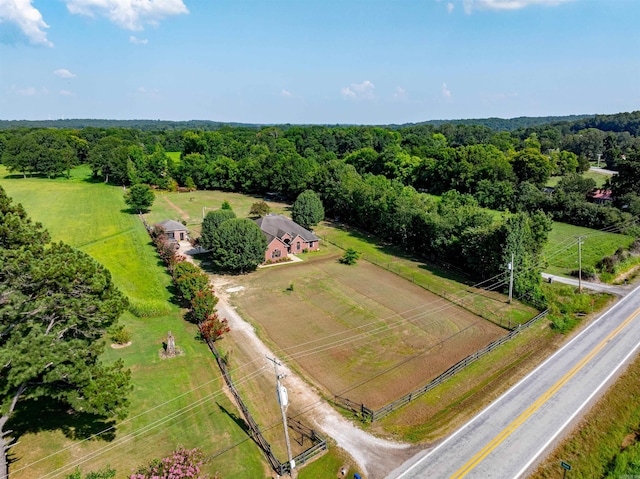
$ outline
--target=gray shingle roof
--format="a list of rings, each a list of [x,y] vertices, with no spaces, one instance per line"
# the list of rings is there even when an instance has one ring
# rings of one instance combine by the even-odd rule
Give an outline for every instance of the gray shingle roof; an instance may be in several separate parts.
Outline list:
[[[187,227],[180,223],[174,220],[166,220],[162,222],[157,224],[159,226],[163,228],[165,232],[186,231]]]
[[[269,243],[273,238],[277,238],[281,239],[287,232],[293,237],[298,235],[308,242],[321,240],[317,236],[310,231],[304,228],[285,216],[273,214],[269,214],[254,221],[267,236]]]

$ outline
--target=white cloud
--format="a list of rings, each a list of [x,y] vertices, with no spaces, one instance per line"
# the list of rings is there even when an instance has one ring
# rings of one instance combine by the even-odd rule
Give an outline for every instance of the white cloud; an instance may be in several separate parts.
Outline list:
[[[32,87],[27,87],[29,88],[22,89],[18,89],[17,91],[20,95],[25,96],[34,96],[38,93],[37,92],[36,88]]]
[[[71,91],[62,89],[64,90],[62,90],[59,91],[59,94],[63,96],[75,96],[75,93]]]
[[[53,43],[48,40],[44,29],[49,28],[38,9],[32,7],[32,0],[0,0],[0,23],[13,23],[19,28],[32,44],[41,45],[52,47]]]
[[[66,69],[58,69],[53,72],[54,74],[55,75],[61,78],[74,78],[77,76],[74,74]]]
[[[441,93],[444,98],[451,98],[452,94],[446,83],[443,83],[442,86]]]
[[[293,97],[293,94],[289,91],[285,89],[282,89],[280,95],[283,97]]]
[[[32,87],[28,87],[21,89],[17,89],[13,84],[11,89],[21,96],[34,96],[47,95],[49,92],[47,88],[43,87],[39,89]]]
[[[69,13],[94,17],[98,15],[104,16],[114,23],[126,29],[133,30],[143,30],[143,24],[157,25],[160,20],[171,16],[190,13],[182,0],[65,0]]]
[[[501,11],[522,9],[531,5],[556,6],[574,0],[464,0],[463,3],[465,12],[469,14],[474,10],[497,10]]]
[[[451,2],[447,4],[447,9],[448,13],[452,13],[455,7],[455,5]]]
[[[346,98],[357,99],[373,99],[375,86],[371,81],[366,80],[361,83],[357,84],[353,83],[346,87],[343,87],[341,90],[342,95]]]
[[[140,39],[132,35],[129,38],[130,43],[140,45],[144,45],[148,44],[148,39]]]
[[[397,100],[406,100],[407,98],[407,91],[403,88],[399,86],[398,86],[393,94],[393,98]]]

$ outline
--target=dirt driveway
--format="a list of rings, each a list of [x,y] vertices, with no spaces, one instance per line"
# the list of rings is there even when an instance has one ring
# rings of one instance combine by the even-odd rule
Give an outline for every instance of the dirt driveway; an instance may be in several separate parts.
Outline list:
[[[416,453],[418,449],[407,444],[402,444],[378,438],[360,429],[341,415],[321,398],[316,391],[285,364],[282,367],[286,375],[286,384],[291,400],[305,410],[305,421],[311,421],[328,436],[332,438],[338,446],[348,452],[358,464],[360,470],[371,479],[382,479],[390,472]],[[219,299],[217,307],[219,315],[228,319],[230,328],[234,331],[235,345],[244,348],[244,353],[250,355],[256,363],[263,363],[266,356],[275,357],[274,353],[258,338],[253,327],[241,318],[234,308],[229,305],[227,289],[232,286],[225,277],[212,276],[212,284]],[[191,255],[196,251],[186,242],[181,242],[179,252],[186,256],[187,260],[193,261]],[[273,370],[263,369],[263,374],[272,379]]]

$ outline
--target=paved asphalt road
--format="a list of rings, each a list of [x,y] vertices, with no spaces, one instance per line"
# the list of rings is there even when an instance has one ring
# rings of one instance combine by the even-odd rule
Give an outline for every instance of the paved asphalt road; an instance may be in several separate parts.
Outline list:
[[[433,449],[423,451],[392,472],[388,477],[393,479],[426,478],[511,478],[524,477],[536,460],[541,459],[548,446],[589,402],[604,391],[604,387],[616,372],[634,357],[640,346],[640,286],[631,292],[536,369],[461,428]],[[562,471],[558,464],[558,477]]]
[[[609,293],[619,296],[624,296],[631,291],[632,286],[628,285],[620,286],[612,285],[604,283],[592,283],[582,280],[582,287],[585,289]],[[579,279],[568,278],[561,276],[553,275],[543,272],[542,275],[543,279],[548,280],[550,278],[555,281],[579,287]]]

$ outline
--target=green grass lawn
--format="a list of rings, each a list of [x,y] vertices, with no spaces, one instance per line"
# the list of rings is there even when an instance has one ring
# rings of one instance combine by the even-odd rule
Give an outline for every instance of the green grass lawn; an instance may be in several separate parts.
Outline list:
[[[606,174],[601,173],[596,171],[588,170],[582,174],[582,178],[589,178],[594,180],[597,188],[602,188],[604,185],[607,179],[611,178],[611,176]],[[557,186],[561,178],[560,176],[551,176],[546,183],[546,186],[553,187]]]
[[[166,155],[173,160],[176,164],[180,163],[181,153],[182,152],[165,152]]]
[[[219,470],[222,477],[264,477],[267,471],[262,454],[237,422],[237,411],[222,392],[222,383],[217,366],[206,346],[196,339],[195,327],[183,320],[183,311],[170,302],[170,278],[160,263],[141,221],[125,211],[121,188],[90,181],[90,170],[85,166],[73,170],[72,179],[23,178],[9,174],[0,166],[0,184],[14,200],[24,205],[31,218],[44,224],[55,241],[62,240],[88,253],[111,270],[114,281],[138,308],[144,309],[152,317],[140,318],[126,312],[121,320],[131,334],[133,344],[123,349],[107,348],[102,358],[107,362],[122,358],[131,370],[134,390],[130,397],[129,417],[117,427],[115,437],[79,442],[84,437],[102,430],[100,426],[64,420],[65,411],[43,416],[41,406],[30,411],[26,408],[22,418],[39,417],[36,424],[33,420],[21,421],[11,429],[21,432],[18,445],[12,449],[17,461],[12,465],[12,478],[39,478],[61,468],[59,476],[70,473],[81,460],[83,470],[90,471],[111,463],[121,478],[134,467],[167,454],[179,446],[200,447],[212,460],[205,470],[212,474]],[[171,330],[184,354],[173,359],[161,359],[159,351]]]
[[[477,315],[501,325],[506,326],[509,321],[513,324],[524,322],[536,314],[536,310],[516,301],[511,305],[506,304],[504,296],[498,293],[485,291],[467,286],[470,281],[454,271],[408,257],[400,250],[394,247],[381,245],[378,239],[371,235],[353,228],[324,223],[314,231],[323,239],[337,245],[342,249],[353,248],[362,254],[364,259],[391,271],[411,281],[440,296],[452,301]],[[481,294],[469,294],[472,292]]]
[[[228,201],[238,217],[247,217],[253,203],[264,199],[260,196],[253,196],[237,193],[214,190],[198,190],[185,193],[171,192],[156,192],[156,199],[149,213],[144,216],[150,224],[158,223],[167,219],[182,220],[186,221],[190,234],[196,237],[200,235],[200,226],[204,215],[210,211],[219,209],[224,201]],[[267,201],[274,213],[284,214],[288,215],[289,206],[284,203]]]
[[[145,229],[137,216],[126,213],[122,188],[107,185],[101,182],[95,183],[90,181],[90,169],[87,165],[74,169],[71,179],[24,178],[17,176],[8,177],[3,166],[0,170],[0,183],[15,202],[22,203],[32,219],[41,222],[51,235],[53,241],[63,241],[89,254],[110,270],[115,283],[130,298],[133,311],[151,315],[168,314],[170,294],[168,290],[170,279],[159,262]]]
[[[611,233],[607,233],[587,228],[575,226],[564,223],[554,222],[544,252],[548,265],[546,269],[548,273],[563,275],[569,275],[571,271],[578,269],[578,251],[577,236],[585,236],[582,248],[582,263],[583,269],[594,267],[602,257],[613,254],[620,247],[628,247],[634,240],[633,236]]]

